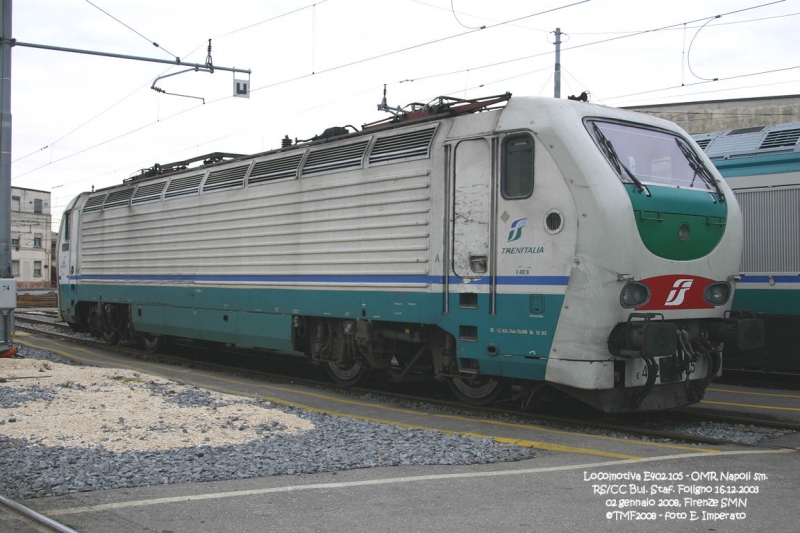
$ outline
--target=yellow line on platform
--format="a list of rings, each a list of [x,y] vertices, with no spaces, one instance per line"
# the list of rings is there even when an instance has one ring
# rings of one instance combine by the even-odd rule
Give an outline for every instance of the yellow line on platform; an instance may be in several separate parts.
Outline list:
[[[791,398],[796,399],[800,399],[800,395],[782,394],[778,394],[758,392],[741,391],[725,389],[707,388],[706,391],[716,392],[720,392],[737,394],[748,395],[753,395],[771,397]]]
[[[705,404],[719,405],[739,407],[746,407],[758,409],[776,410],[789,411],[800,411],[800,408],[787,407],[767,406],[749,404],[726,402],[721,402],[705,400],[701,400],[700,403]]]

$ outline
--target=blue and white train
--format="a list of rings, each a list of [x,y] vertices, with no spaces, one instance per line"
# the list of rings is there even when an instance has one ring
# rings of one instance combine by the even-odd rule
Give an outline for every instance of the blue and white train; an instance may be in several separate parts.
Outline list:
[[[305,353],[344,385],[355,384],[369,371],[385,371],[398,381],[423,378],[445,380],[462,400],[477,404],[492,402],[516,383],[529,393],[546,383],[605,412],[668,409],[697,402],[720,369],[722,342],[749,347],[762,341],[762,323],[730,312],[742,248],[742,216],[732,193],[695,142],[673,123],[631,112],[577,102],[504,96],[471,101],[443,98],[354,132],[334,127],[311,142],[286,143],[282,148],[248,157],[214,154],[198,167],[190,161],[153,168],[114,187],[80,194],[66,208],[59,237],[59,306],[62,317],[75,328],[96,331],[112,343],[128,337],[155,351],[165,338],[176,337]]]
[[[734,348],[726,351],[725,366],[800,372],[800,122],[787,123],[693,135],[726,180],[741,206],[744,226],[744,248],[739,286],[734,299],[733,309],[749,309],[765,320],[765,344],[762,350],[742,352]]]

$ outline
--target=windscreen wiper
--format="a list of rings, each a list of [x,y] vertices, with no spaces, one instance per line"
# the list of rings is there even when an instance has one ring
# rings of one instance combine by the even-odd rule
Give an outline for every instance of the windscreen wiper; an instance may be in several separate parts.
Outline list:
[[[707,184],[712,186],[718,194],[719,200],[721,203],[725,203],[725,197],[717,182],[707,169],[698,155],[683,141],[679,137],[675,137],[676,142],[684,156],[687,160],[691,169],[695,172],[695,177],[699,175],[702,180]]]
[[[611,141],[607,139],[595,122],[592,123],[595,134],[600,142],[601,148],[606,156],[612,164],[619,175],[624,171],[630,178],[639,192],[646,192],[646,190],[642,183],[628,167],[624,165],[618,155]]]

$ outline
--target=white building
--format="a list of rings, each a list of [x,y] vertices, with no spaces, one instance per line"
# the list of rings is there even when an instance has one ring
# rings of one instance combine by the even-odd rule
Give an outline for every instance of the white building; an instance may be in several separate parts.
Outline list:
[[[51,286],[51,227],[50,192],[13,187],[11,187],[11,217],[12,271],[20,289],[33,288],[46,288]]]

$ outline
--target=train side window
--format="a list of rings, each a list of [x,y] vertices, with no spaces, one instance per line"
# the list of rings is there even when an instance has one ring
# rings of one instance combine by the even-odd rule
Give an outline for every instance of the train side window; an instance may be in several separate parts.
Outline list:
[[[70,238],[70,223],[71,211],[66,211],[63,216],[64,218],[63,226],[64,226],[62,233],[63,234],[62,239],[63,242],[68,242]]]
[[[527,198],[532,194],[534,182],[534,145],[533,138],[528,134],[518,134],[507,137],[503,142],[502,159],[502,193],[504,198],[511,199]]]

